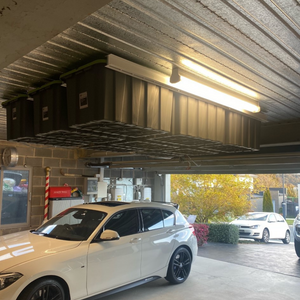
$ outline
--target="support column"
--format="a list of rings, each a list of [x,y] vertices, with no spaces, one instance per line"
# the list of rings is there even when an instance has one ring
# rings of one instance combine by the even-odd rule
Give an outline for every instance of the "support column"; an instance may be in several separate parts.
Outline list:
[[[154,178],[154,191],[153,196],[155,197],[151,200],[153,201],[162,202],[170,202],[170,175],[168,174],[161,174],[157,173]]]
[[[164,175],[165,177],[165,190],[164,188],[165,194],[164,196],[165,202],[171,202],[171,178],[170,174],[166,174]]]

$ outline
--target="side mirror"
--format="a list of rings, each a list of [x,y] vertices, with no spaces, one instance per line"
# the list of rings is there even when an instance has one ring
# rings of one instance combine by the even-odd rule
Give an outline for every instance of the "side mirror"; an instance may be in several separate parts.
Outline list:
[[[107,229],[107,230],[104,231],[100,236],[100,240],[103,241],[119,240],[120,238],[119,234],[115,231]]]

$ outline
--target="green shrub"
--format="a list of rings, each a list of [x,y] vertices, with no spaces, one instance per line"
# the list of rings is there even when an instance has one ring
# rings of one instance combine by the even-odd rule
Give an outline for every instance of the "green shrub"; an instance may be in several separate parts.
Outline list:
[[[193,224],[194,229],[197,240],[198,247],[202,246],[203,244],[207,243],[209,231],[209,226],[205,224]]]
[[[239,232],[238,227],[232,224],[223,224],[211,223],[213,224],[208,224],[209,226],[209,232],[208,241],[212,242],[216,242],[232,244],[238,244],[239,236]]]
[[[263,197],[263,212],[273,212],[273,206],[271,194],[269,189],[268,189],[264,192]]]

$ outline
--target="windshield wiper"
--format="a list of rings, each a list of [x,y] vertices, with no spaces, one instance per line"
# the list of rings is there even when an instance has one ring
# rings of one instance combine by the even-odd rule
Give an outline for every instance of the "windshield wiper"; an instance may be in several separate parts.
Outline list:
[[[44,233],[34,230],[30,230],[31,233],[40,235],[44,235]]]
[[[55,238],[60,238],[58,236],[46,233],[33,230],[29,231],[34,234],[35,234],[48,237]]]
[[[73,239],[69,237],[62,236],[58,236],[53,234],[45,233],[33,230],[29,231],[34,234],[40,235],[46,237],[58,239],[63,240],[81,241],[83,240],[81,239],[74,239],[73,237]]]

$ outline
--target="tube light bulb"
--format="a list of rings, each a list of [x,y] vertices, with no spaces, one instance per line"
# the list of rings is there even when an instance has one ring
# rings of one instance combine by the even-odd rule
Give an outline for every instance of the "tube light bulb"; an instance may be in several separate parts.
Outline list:
[[[194,71],[208,79],[221,84],[222,85],[246,95],[254,98],[258,98],[258,94],[255,92],[226,78],[221,76],[216,73],[211,71],[206,68],[196,64],[188,60],[184,59],[183,61],[182,59],[182,63]]]
[[[260,111],[260,107],[259,106],[243,100],[227,94],[192,80],[185,77],[181,75],[181,80],[176,83],[169,83],[169,85],[175,88],[197,96],[231,108],[244,112],[245,110],[251,112],[256,113]]]

